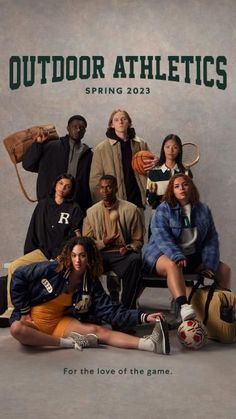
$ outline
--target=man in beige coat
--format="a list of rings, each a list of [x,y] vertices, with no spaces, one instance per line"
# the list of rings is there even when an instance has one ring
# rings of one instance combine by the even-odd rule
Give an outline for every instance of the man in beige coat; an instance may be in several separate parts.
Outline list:
[[[117,188],[117,181],[115,177],[111,175],[105,175],[101,177],[99,184],[99,189],[102,200],[91,207],[87,210],[87,215],[84,221],[83,230],[83,235],[91,237],[95,240],[97,247],[100,251],[103,259],[105,272],[113,270],[122,281],[123,289],[121,298],[121,302],[128,308],[135,308],[137,292],[139,288],[141,277],[141,269],[142,263],[141,250],[143,243],[144,230],[139,210],[135,205],[127,201],[116,198]]]
[[[117,181],[117,197],[133,203],[138,207],[144,209],[146,205],[146,188],[147,178],[134,172],[131,165],[132,156],[136,153],[142,150],[149,150],[147,143],[136,135],[134,128],[132,126],[132,121],[130,116],[125,110],[115,110],[111,115],[109,119],[107,132],[106,133],[107,139],[98,144],[94,151],[90,174],[90,189],[93,203],[100,201],[99,186],[99,179],[105,174],[110,174],[116,177]],[[158,159],[155,157],[146,161],[145,169],[147,172],[156,165]]]

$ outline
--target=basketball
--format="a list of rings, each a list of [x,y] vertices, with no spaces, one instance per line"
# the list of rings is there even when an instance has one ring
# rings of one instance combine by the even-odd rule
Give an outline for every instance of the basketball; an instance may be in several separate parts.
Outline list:
[[[133,170],[137,173],[141,175],[146,175],[145,171],[144,170],[144,164],[146,159],[153,159],[154,157],[154,156],[150,151],[144,150],[142,150],[133,155],[131,163]]]
[[[207,340],[207,332],[206,328],[203,323],[197,320],[188,320],[183,322],[182,322],[178,329],[178,332],[177,332],[179,340],[184,346],[190,349],[194,349],[196,350],[201,348],[206,344]]]

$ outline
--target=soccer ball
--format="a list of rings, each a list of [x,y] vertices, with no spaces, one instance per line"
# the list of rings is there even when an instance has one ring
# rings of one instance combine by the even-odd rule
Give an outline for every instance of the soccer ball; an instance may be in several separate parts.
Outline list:
[[[182,322],[178,329],[178,332],[177,332],[179,340],[184,346],[190,349],[199,349],[203,347],[206,343],[207,341],[207,330],[203,323],[197,320],[188,320],[183,322]]]

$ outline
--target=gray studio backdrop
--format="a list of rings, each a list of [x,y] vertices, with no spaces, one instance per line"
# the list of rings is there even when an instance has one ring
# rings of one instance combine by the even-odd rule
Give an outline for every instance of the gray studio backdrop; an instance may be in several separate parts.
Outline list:
[[[233,282],[236,265],[234,251],[234,243],[236,226],[235,195],[236,174],[235,161],[236,154],[235,127],[236,76],[235,55],[236,31],[236,0],[111,0],[42,0],[38,2],[31,0],[0,0],[0,32],[1,50],[0,71],[1,103],[0,134],[2,139],[11,133],[36,124],[54,123],[60,135],[65,135],[68,117],[76,113],[84,115],[89,122],[85,140],[92,147],[104,139],[109,113],[116,108],[126,109],[131,115],[136,132],[148,142],[152,150],[158,153],[163,139],[168,133],[176,133],[185,141],[193,141],[199,144],[201,151],[200,163],[193,168],[194,178],[199,188],[202,200],[208,203],[212,210],[220,237],[222,259],[233,267]],[[1,221],[0,261],[5,262],[14,259],[22,254],[26,231],[34,205],[27,202],[19,189],[15,172],[1,141],[0,147],[1,181]],[[161,73],[168,73],[168,56],[178,56],[180,62],[182,56],[213,57],[213,63],[208,64],[206,83],[196,84],[197,72],[195,62],[190,66],[190,82],[186,83],[184,65],[175,61],[177,68],[173,70],[172,79],[178,74],[181,81],[167,80],[140,78],[140,56],[160,57]],[[84,66],[76,79],[52,83],[52,56],[67,57],[76,57],[79,65],[79,57],[85,57],[83,65],[91,64],[90,77],[82,79],[80,75],[88,75],[89,71]],[[126,69],[127,78],[113,78],[117,56],[134,56],[139,58],[134,64],[133,78],[128,77],[132,71]],[[35,81],[31,87],[24,87],[22,56],[36,56]],[[105,77],[92,78],[92,56],[104,57],[103,73]],[[217,74],[216,57],[227,58],[227,64],[218,66],[225,71],[227,78],[226,88],[217,88],[216,79],[222,81],[224,76]],[[36,175],[20,170],[29,194],[34,196]],[[41,84],[42,67],[36,63],[39,56],[49,56],[51,61],[46,67],[47,83]],[[16,57],[12,72],[10,77],[10,57]],[[102,93],[91,93],[92,88],[103,88]],[[206,87],[208,80],[213,80],[213,87]],[[116,89],[113,95],[108,89]],[[19,64],[21,73],[16,70]]]

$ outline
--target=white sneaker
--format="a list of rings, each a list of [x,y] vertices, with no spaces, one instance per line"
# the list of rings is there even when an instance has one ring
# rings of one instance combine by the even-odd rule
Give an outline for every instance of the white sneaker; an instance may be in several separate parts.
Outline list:
[[[82,351],[84,347],[98,347],[98,339],[97,335],[93,334],[90,334],[82,335],[76,332],[71,332],[70,336],[73,340],[74,342],[74,348]]]
[[[183,304],[180,309],[180,314],[182,321],[185,321],[190,319],[194,319],[196,316],[196,314],[191,304]]]
[[[151,340],[154,344],[154,352],[160,354],[169,354],[170,350],[169,335],[168,328],[168,324],[164,317],[163,318],[159,316],[156,319],[156,323],[153,330],[151,335],[145,338]]]

